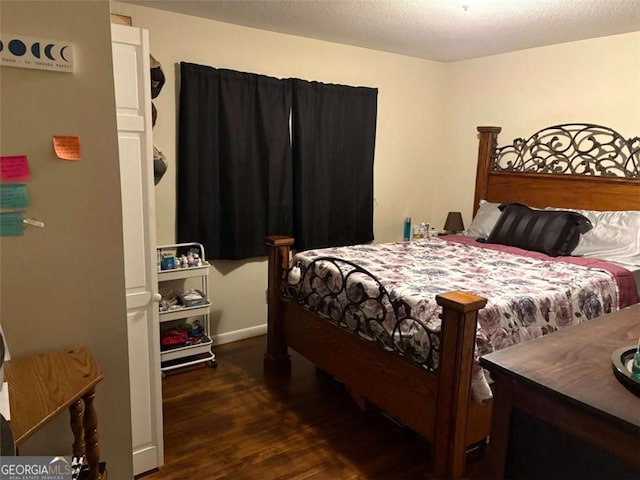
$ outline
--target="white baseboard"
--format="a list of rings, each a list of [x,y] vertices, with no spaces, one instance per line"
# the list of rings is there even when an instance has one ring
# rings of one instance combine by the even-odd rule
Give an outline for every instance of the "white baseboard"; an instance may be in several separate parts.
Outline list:
[[[267,334],[267,324],[265,324],[256,326],[234,331],[223,333],[213,336],[214,345],[220,345],[237,341]]]

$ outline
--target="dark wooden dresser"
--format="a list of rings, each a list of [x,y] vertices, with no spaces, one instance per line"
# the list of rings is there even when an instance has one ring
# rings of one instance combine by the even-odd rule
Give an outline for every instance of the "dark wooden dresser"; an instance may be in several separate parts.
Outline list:
[[[640,478],[640,399],[619,382],[612,370],[612,354],[620,348],[637,345],[640,334],[640,305],[635,305],[547,336],[481,357],[480,364],[489,370],[494,381],[494,402],[492,428],[486,460],[489,478],[531,478],[544,478],[551,473],[556,478]],[[528,471],[529,466],[539,473]],[[550,452],[542,453],[545,448]]]

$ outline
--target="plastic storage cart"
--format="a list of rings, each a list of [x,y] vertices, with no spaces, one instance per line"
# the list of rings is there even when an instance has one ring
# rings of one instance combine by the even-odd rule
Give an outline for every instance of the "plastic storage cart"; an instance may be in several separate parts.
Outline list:
[[[168,245],[158,246],[158,281],[159,293],[164,294],[160,304],[159,318],[161,325],[161,371],[164,372],[178,368],[210,361],[212,367],[217,367],[217,362],[212,348],[213,342],[210,336],[210,326],[209,319],[211,303],[208,297],[208,275],[210,266],[206,259],[203,245],[198,243],[181,243]],[[195,288],[188,284],[195,284]]]

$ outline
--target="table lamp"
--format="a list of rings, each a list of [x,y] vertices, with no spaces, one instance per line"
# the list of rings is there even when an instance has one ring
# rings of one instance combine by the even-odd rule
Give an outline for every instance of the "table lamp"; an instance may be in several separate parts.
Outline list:
[[[444,226],[444,231],[447,233],[454,233],[452,234],[458,233],[464,230],[464,226],[462,217],[461,212],[449,212],[446,219]]]

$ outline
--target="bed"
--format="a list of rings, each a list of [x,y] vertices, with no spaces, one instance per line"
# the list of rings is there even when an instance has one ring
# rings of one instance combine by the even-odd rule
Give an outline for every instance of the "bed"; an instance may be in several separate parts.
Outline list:
[[[395,315],[399,326],[390,334],[381,336],[371,335],[376,327],[353,330],[327,319],[336,308],[349,311],[353,306],[324,305],[322,311],[301,301],[308,296],[299,286],[307,282],[307,267],[301,274],[299,257],[292,263],[292,237],[272,236],[266,241],[269,249],[268,335],[265,371],[286,372],[291,368],[288,347],[293,349],[342,382],[362,407],[370,403],[430,441],[433,474],[438,478],[461,478],[464,474],[466,453],[471,445],[480,445],[489,436],[492,404],[491,400],[477,401],[472,398],[472,380],[477,374],[478,312],[487,305],[487,299],[461,284],[460,288],[436,294],[433,302],[439,307],[437,326],[425,321],[420,342],[404,342],[405,335],[416,323],[407,324],[405,307],[376,276],[356,262],[337,257],[320,257],[321,268],[343,269],[356,290],[355,297],[364,298],[372,311],[382,312],[383,322]],[[640,137],[626,139],[610,128],[589,124],[572,124],[547,127],[526,139],[520,138],[502,147],[497,146],[500,127],[478,127],[479,142],[474,204],[474,216],[483,202],[495,204],[514,202],[538,209],[553,207],[584,210],[623,211],[640,209]],[[632,290],[623,301],[605,288],[600,295],[618,298],[607,306],[612,309],[637,300]],[[426,241],[432,246],[449,243],[446,237]],[[451,244],[464,245],[467,240],[451,238]],[[631,273],[624,267],[622,272],[628,282]],[[429,344],[423,351],[415,345]]]

